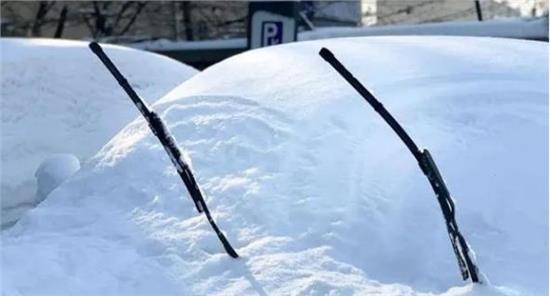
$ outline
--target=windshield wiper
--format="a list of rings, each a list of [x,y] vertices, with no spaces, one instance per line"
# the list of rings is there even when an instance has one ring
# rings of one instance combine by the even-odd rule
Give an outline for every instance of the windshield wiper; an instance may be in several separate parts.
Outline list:
[[[208,221],[218,237],[228,255],[234,258],[239,256],[214,221],[204,199],[198,184],[195,179],[190,167],[184,160],[175,140],[158,114],[149,108],[148,106],[133,89],[128,82],[104,52],[99,44],[95,42],[90,42],[89,47],[98,57],[124,90],[146,120],[153,134],[158,138],[176,169],[180,177],[184,183],[191,197],[195,204],[196,209],[200,213],[204,212]]]
[[[478,268],[468,245],[465,239],[459,230],[456,222],[454,202],[439,171],[428,150],[424,149],[420,150],[414,142],[402,127],[380,102],[345,68],[328,49],[322,48],[319,53],[322,58],[326,61],[358,92],[391,127],[411,152],[416,159],[422,171],[427,177],[436,196],[445,220],[448,233],[460,270],[463,280],[471,279],[475,283],[480,282]]]

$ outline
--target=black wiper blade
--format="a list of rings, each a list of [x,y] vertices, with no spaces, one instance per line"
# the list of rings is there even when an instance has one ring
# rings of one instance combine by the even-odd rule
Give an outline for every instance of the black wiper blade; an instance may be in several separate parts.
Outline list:
[[[101,48],[99,44],[95,42],[90,42],[89,47],[98,57],[124,90],[141,113],[148,123],[151,130],[160,141],[174,166],[175,166],[180,177],[184,183],[191,197],[195,204],[196,209],[200,213],[204,212],[208,221],[218,237],[228,255],[234,258],[238,258],[238,255],[217,225],[213,219],[204,199],[198,184],[196,181],[189,165],[185,162],[173,136],[172,136],[164,123],[157,113],[150,109],[147,105],[139,96]]]
[[[454,202],[440,173],[428,150],[426,149],[420,150],[403,128],[379,101],[348,71],[328,49],[322,48],[319,53],[321,57],[331,65],[374,109],[390,126],[404,143],[416,159],[421,169],[428,179],[432,188],[435,193],[446,223],[448,233],[460,270],[463,280],[471,279],[475,284],[480,282],[478,269],[475,261],[470,253],[470,248],[460,231],[456,222]]]

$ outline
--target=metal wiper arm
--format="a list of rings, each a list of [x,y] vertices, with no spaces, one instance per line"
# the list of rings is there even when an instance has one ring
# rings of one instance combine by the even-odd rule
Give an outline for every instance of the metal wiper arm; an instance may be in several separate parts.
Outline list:
[[[470,253],[470,248],[465,239],[459,230],[456,222],[454,202],[436,165],[427,149],[420,150],[403,128],[379,101],[344,67],[328,49],[322,48],[319,53],[321,57],[331,65],[374,109],[390,126],[404,143],[416,159],[422,171],[427,177],[436,196],[445,220],[448,233],[461,273],[463,280],[471,279],[475,283],[481,282],[478,275],[478,269],[475,262]]]
[[[219,239],[228,255],[234,258],[238,258],[239,256],[224,235],[215,222],[207,206],[202,193],[189,165],[183,158],[174,138],[158,114],[147,106],[146,102],[141,99],[128,82],[105,53],[99,44],[95,42],[90,42],[89,47],[97,56],[117,81],[127,94],[148,123],[151,130],[161,143],[187,189],[199,213],[204,213],[209,223]]]

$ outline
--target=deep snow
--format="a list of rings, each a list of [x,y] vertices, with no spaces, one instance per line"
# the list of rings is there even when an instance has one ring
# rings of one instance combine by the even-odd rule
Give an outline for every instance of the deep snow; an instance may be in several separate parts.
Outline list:
[[[21,214],[40,200],[36,195],[35,171],[44,159],[58,153],[74,154],[82,161],[93,155],[110,139],[127,124],[138,115],[115,81],[105,73],[107,73],[101,64],[97,63],[96,58],[88,49],[86,42],[48,39],[34,39],[0,38],[2,78],[1,102],[2,158],[1,166],[2,174],[1,189],[2,227],[13,224]],[[120,67],[127,74],[133,85],[149,102],[153,102],[196,73],[193,68],[159,55],[106,44],[107,52],[117,59]]]
[[[47,294],[110,295],[216,295],[355,294],[410,295],[426,293],[493,295],[498,291],[511,295],[544,295],[548,294],[548,43],[501,39],[450,37],[374,37],[323,40],[290,44],[251,51],[226,60],[192,77],[154,105],[193,160],[196,176],[206,194],[209,208],[241,257],[238,261],[227,256],[204,217],[196,212],[162,147],[139,118],[114,137],[88,164],[12,228],[2,233],[2,290],[12,295]],[[440,212],[433,193],[409,152],[382,120],[316,53],[323,46],[328,48],[383,102],[421,147],[429,147],[456,201],[459,226],[477,255],[479,267],[495,287],[474,287],[461,282]]]

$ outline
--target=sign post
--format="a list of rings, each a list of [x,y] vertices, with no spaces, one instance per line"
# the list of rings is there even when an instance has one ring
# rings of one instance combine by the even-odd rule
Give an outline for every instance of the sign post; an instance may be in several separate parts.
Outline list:
[[[248,46],[250,49],[274,45],[296,41],[297,37],[297,24],[296,20],[297,12],[297,2],[289,1],[270,1],[266,2],[250,2],[249,7],[248,30]]]

